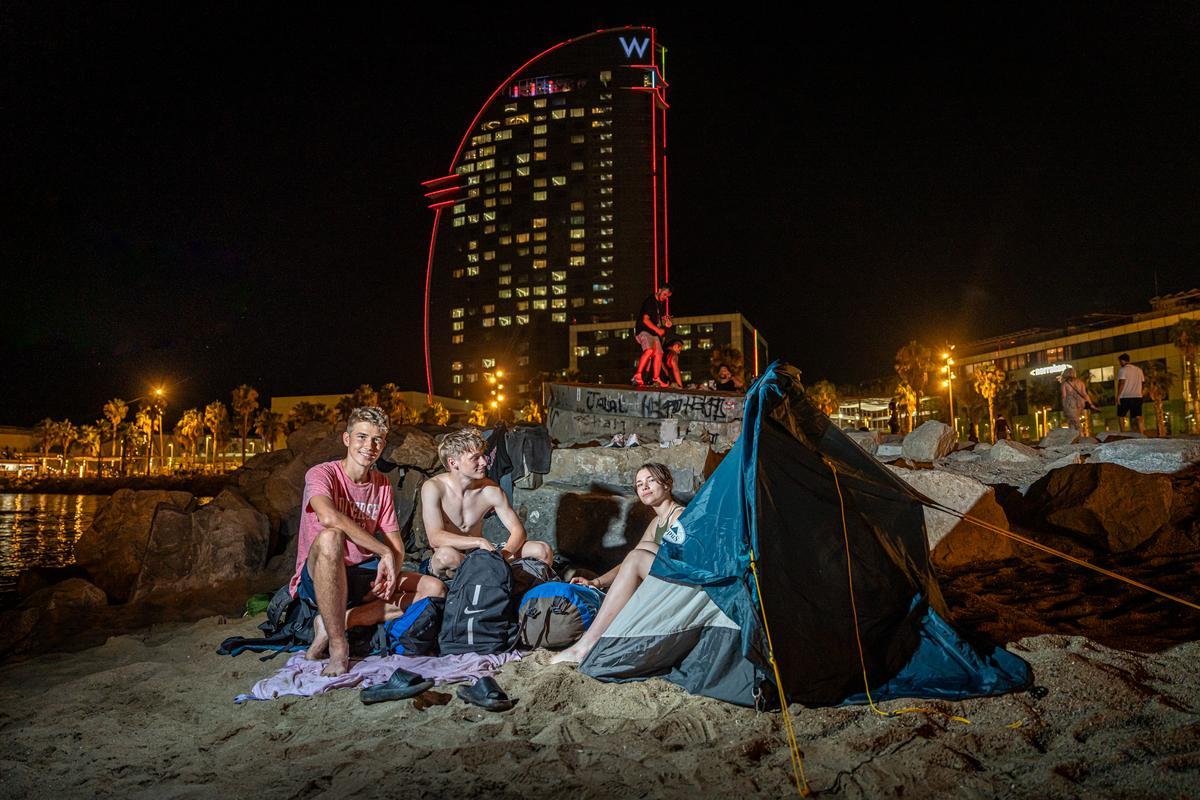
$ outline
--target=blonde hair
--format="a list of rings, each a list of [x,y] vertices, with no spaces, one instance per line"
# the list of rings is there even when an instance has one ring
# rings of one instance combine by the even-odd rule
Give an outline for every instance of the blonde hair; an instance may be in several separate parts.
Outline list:
[[[385,435],[389,429],[389,421],[387,416],[380,407],[374,406],[364,406],[352,410],[347,418],[346,429],[348,432],[356,423],[363,422],[373,425],[383,430]]]
[[[448,461],[450,458],[459,459],[464,453],[485,451],[487,445],[481,434],[475,428],[467,427],[446,434],[438,445],[438,457],[444,468],[449,469]]]

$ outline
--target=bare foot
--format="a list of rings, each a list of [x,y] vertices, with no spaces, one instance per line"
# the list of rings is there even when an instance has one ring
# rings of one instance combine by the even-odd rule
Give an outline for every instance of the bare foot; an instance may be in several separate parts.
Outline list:
[[[552,664],[567,663],[580,663],[587,654],[587,651],[580,652],[573,646],[556,654],[550,658],[548,663]]]
[[[348,643],[344,638],[339,645],[330,641],[330,656],[329,661],[325,668],[322,670],[321,675],[327,677],[334,677],[346,674],[349,670],[349,648]]]
[[[319,615],[314,618],[313,629],[313,640],[309,648],[306,652],[305,658],[310,661],[321,660],[325,657],[329,641],[329,638],[324,625]]]

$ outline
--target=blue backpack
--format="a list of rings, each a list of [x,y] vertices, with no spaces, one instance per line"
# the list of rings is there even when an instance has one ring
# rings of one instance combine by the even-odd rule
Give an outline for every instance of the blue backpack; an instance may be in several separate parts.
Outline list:
[[[445,600],[439,597],[433,598],[428,597],[415,602],[399,617],[384,623],[381,627],[386,641],[377,642],[383,652],[391,654],[409,656],[424,656],[434,654],[437,650],[438,637],[444,612]]]
[[[564,648],[576,642],[591,625],[602,603],[603,595],[598,589],[559,581],[551,581],[533,587],[522,598],[519,614],[519,642],[522,647],[533,649],[544,647],[554,649]]]

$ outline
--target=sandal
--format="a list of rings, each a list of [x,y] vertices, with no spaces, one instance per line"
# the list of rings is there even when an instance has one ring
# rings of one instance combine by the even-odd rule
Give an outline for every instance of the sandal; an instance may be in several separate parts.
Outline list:
[[[381,702],[406,699],[416,696],[431,688],[435,682],[402,668],[397,668],[385,683],[364,689],[360,694],[360,699],[363,704],[371,704]]]
[[[513,702],[491,676],[478,679],[473,685],[461,687],[457,693],[460,698],[469,703],[490,711],[499,712],[513,708]]]

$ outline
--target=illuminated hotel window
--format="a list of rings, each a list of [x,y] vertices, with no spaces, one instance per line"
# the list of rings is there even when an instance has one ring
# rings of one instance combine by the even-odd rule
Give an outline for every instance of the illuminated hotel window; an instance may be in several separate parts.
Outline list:
[[[483,260],[488,261],[494,260],[495,256],[495,251],[485,251],[483,254]]]
[[[512,130],[497,130],[494,135],[494,139],[497,141],[503,140],[507,140],[512,138]]]
[[[509,126],[524,124],[529,123],[529,113],[510,116],[505,119],[505,124]]]
[[[610,209],[613,205],[613,200],[602,200],[598,202],[598,207],[602,209]]]
[[[529,301],[521,301],[516,304],[517,311],[527,311],[529,308]],[[518,296],[521,296],[518,292]]]
[[[547,192],[543,190],[533,192],[532,199],[535,201],[543,201],[547,200]]]
[[[499,323],[501,327],[511,326],[512,322],[512,316],[500,316],[499,319]]]
[[[583,117],[585,114],[585,109],[581,107],[576,108],[571,108],[569,112],[570,117],[576,118],[579,117]]]
[[[455,171],[460,174],[465,174],[473,172],[476,166],[472,163],[465,163],[459,165]]]
[[[528,243],[530,240],[530,233],[527,232],[517,233],[515,238],[516,242],[522,244]]]
[[[465,212],[466,208],[465,203],[454,204],[452,211],[455,214],[461,214]]]
[[[598,249],[603,250],[608,250],[613,249],[613,243],[610,241],[603,241],[598,243]]]
[[[547,154],[544,150],[534,151],[534,161],[545,161],[547,158]]]
[[[527,166],[518,166],[516,170],[517,176],[529,176],[530,172],[530,168]]]
[[[600,71],[599,78],[602,83],[606,85],[612,78],[612,73],[608,70]],[[601,95],[602,98],[611,98],[611,93],[606,93]]]
[[[476,250],[478,247],[478,240],[469,240],[467,244],[469,250]]]
[[[471,139],[471,145],[474,146],[492,141],[492,135],[489,133],[473,136]]]
[[[452,376],[452,382],[455,384],[461,384],[463,381],[463,376],[460,374],[456,374]]]
[[[585,298],[571,298],[571,308],[578,308],[583,306],[587,303]]]
[[[475,276],[479,275],[479,266],[471,266],[467,268],[467,276]]]
[[[692,343],[691,339],[686,339],[682,340],[682,350],[690,350],[692,347]]]
[[[464,316],[465,309],[460,307],[452,309],[451,316],[452,319],[456,319],[461,318]]]
[[[464,328],[464,322],[460,321],[456,321],[452,323],[452,331],[462,331]]]
[[[474,174],[467,176],[466,186],[475,186],[479,184],[480,180],[480,176]]]
[[[699,329],[701,333],[714,333],[714,327],[712,323],[704,323],[699,325]]]
[[[518,325],[524,325],[529,324],[530,318],[528,314],[517,314],[516,317],[516,321]]]
[[[612,222],[613,218],[613,214],[603,214],[598,216],[601,223],[608,223]]]
[[[697,346],[701,349],[708,350],[712,348],[713,344],[711,339],[703,338],[698,341]]]
[[[486,369],[494,368],[496,363],[494,358],[482,358],[481,361],[481,365]]]
[[[566,117],[566,109],[552,109],[551,112],[551,119],[557,120],[562,119]]]
[[[551,288],[552,294],[557,296],[566,294],[566,286],[561,284],[554,284]]]
[[[529,297],[529,287],[518,287],[516,290],[516,297]]]
[[[468,253],[467,259],[471,263],[478,263],[479,259],[479,253]]]
[[[613,303],[613,298],[609,297],[593,297],[593,303],[597,305],[605,305]]]
[[[548,292],[547,286],[534,286],[532,288],[534,296],[546,296]]]
[[[495,326],[495,317],[488,317],[481,320],[482,327],[490,328]]]
[[[609,331],[605,329],[600,329],[595,331],[594,336],[594,340],[602,340],[608,338],[609,334]]]
[[[602,173],[597,176],[598,180],[602,182],[611,182],[613,177],[611,173]]]
[[[571,162],[570,169],[573,171],[582,171],[585,167],[584,162],[580,161]]]
[[[571,135],[570,142],[572,144],[581,144],[585,143],[586,139],[585,135],[581,134]]]
[[[534,232],[533,237],[534,241],[542,242],[546,241],[548,236],[547,232],[543,230],[541,230]]]
[[[611,113],[613,107],[609,106],[593,106],[590,112],[594,115],[600,115],[604,114]]]
[[[478,373],[466,373],[466,379],[468,383],[472,383],[477,382],[478,378]]]
[[[613,276],[614,270],[608,269],[610,270],[600,270],[598,275],[602,278],[610,278]]]
[[[585,215],[572,215],[570,218],[570,222],[572,226],[581,226],[585,224]]]
[[[535,149],[545,149],[547,146],[547,139],[543,138],[535,138],[533,141],[533,146]]]
[[[613,159],[603,159],[596,162],[596,166],[603,169],[608,168],[612,168],[613,164]]]
[[[498,285],[510,285],[512,280],[511,275],[503,275],[498,277]]]
[[[553,176],[551,179],[552,185],[557,186],[564,186],[567,184],[567,180],[566,176]]]
[[[462,344],[464,340],[464,334],[456,334],[451,337],[452,344]]]
[[[581,253],[585,252],[586,248],[586,242],[572,242],[569,250],[573,253]]]
[[[494,169],[495,165],[495,159],[489,158],[478,162],[476,166],[477,170],[481,171],[485,170]],[[488,176],[485,176],[485,180],[488,180]]]
[[[598,230],[600,236],[613,236],[613,228],[602,228]]]
[[[502,196],[500,199],[500,205],[503,206],[512,205],[512,198],[509,196]],[[504,227],[507,229],[507,226]]]
[[[461,217],[455,217],[453,220],[453,227],[461,227],[465,225],[465,218]]]
[[[494,145],[490,145],[485,147],[480,147],[478,150],[478,156],[487,156],[494,155],[496,151],[496,147]]]
[[[496,205],[496,198],[491,198],[484,201],[484,208],[494,208]],[[486,220],[486,214],[485,217]]]
[[[500,183],[498,188],[500,192],[508,192],[512,190],[512,185],[511,181]]]
[[[496,305],[492,304],[482,306],[482,312],[485,314],[490,314],[494,313]]]
[[[516,250],[518,256],[524,257],[529,255],[529,247],[518,247]]]
[[[612,132],[603,132],[599,134],[599,141],[610,141],[612,138]],[[499,135],[496,136],[499,138]]]
[[[490,234],[495,233],[497,227],[493,224],[484,226],[483,231],[486,234]]]
[[[546,178],[535,178],[533,184],[535,188],[541,188],[546,187],[548,182]]]
[[[537,245],[533,247],[533,251],[534,255],[545,255],[547,252],[547,246],[543,244],[541,245]]]
[[[511,170],[500,170],[498,173],[498,177],[502,180],[508,179],[512,177],[512,173]]]
[[[545,228],[547,225],[547,218],[533,218],[531,221],[531,227],[535,229],[541,228]]]
[[[471,214],[467,216],[468,224],[477,224],[479,221],[479,214]]]
[[[479,195],[479,189],[473,188],[468,190],[467,195],[468,199],[477,198]]]
[[[551,300],[551,309],[566,309],[566,298],[555,298]]]
[[[623,328],[615,331],[614,334],[615,338],[626,340],[631,338],[632,334],[631,330],[627,328]]]
[[[552,312],[551,317],[552,322],[566,323],[566,313],[556,313]]]
[[[598,193],[602,195],[611,195],[613,192],[613,186],[600,186]]]
[[[513,113],[517,112],[518,108],[518,103],[506,103],[503,109],[504,113]]]
[[[547,267],[548,263],[547,259],[532,259],[532,267],[535,269],[543,269]]]
[[[503,289],[498,291],[498,297],[501,299],[510,299],[512,295],[512,289]]]
[[[529,163],[530,157],[530,153],[526,152],[516,154],[516,163],[520,164],[524,164]]]
[[[581,239],[586,237],[586,229],[582,228],[572,228],[569,233],[570,239]]]
[[[604,155],[608,155],[613,153],[613,146],[603,146],[598,149],[599,154]]]
[[[596,292],[607,292],[612,291],[614,285],[610,284],[594,283],[592,289]]]
[[[453,278],[462,278],[464,274],[464,269],[457,269],[452,271]]]
[[[586,256],[577,255],[575,256],[571,256],[569,262],[570,266],[584,266],[586,263]]]
[[[517,362],[519,366],[528,366],[530,360],[528,356],[520,356]]]
[[[465,152],[462,157],[466,161],[474,160],[478,151],[472,149]]]
[[[600,264],[609,264],[613,263],[614,257],[611,255],[601,255],[600,258]]]
[[[553,271],[551,274],[551,280],[557,282],[566,280],[566,271]]]
[[[493,130],[501,126],[501,121],[497,120],[488,120],[481,124],[481,128],[484,130]],[[500,138],[498,135],[494,138]]]
[[[532,305],[534,310],[546,310],[547,306],[547,301],[543,299],[539,300],[536,299],[532,301]]]
[[[605,345],[600,345],[595,348],[595,356],[603,356],[607,354],[609,348]]]
[[[575,354],[577,357],[584,356],[588,356],[590,352],[589,347],[584,345],[577,345],[575,348]]]
[[[585,204],[581,201],[573,201],[570,206],[570,211],[583,211],[585,208]]]
[[[457,371],[461,371],[463,368],[463,363],[460,361],[456,361],[452,363],[452,370]]]
[[[503,235],[498,238],[499,244],[503,246],[512,244],[512,235]]]
[[[685,336],[690,335],[691,331],[691,325],[688,325],[679,325],[675,326],[675,333]]]

